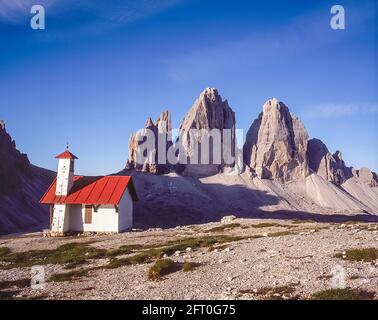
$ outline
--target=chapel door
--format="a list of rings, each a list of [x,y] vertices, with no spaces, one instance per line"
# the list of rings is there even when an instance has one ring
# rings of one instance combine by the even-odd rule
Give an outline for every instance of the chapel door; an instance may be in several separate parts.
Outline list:
[[[92,224],[92,206],[90,205],[86,205],[85,208],[85,224]]]

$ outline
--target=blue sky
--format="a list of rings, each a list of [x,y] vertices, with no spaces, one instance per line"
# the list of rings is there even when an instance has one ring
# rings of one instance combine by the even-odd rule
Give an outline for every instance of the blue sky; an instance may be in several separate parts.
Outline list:
[[[148,114],[155,118],[165,109],[171,109],[175,128],[201,91],[207,87],[216,87],[236,113],[237,127],[247,131],[267,99],[274,97],[286,103],[292,112],[302,119],[311,137],[321,138],[331,151],[341,150],[348,165],[357,167],[366,166],[378,171],[377,139],[378,135],[377,1],[233,1],[211,0],[136,0],[126,1],[72,0],[38,0],[46,8],[46,30],[34,30],[30,28],[30,9],[35,0],[0,0],[0,118],[6,121],[8,131],[16,141],[19,149],[26,153],[34,164],[51,169],[57,168],[54,156],[64,150],[67,140],[72,150],[80,158],[76,169],[83,174],[106,174],[122,169],[127,159],[129,133],[142,127]],[[330,27],[330,7],[335,4],[343,4],[346,12],[346,29],[334,31]]]

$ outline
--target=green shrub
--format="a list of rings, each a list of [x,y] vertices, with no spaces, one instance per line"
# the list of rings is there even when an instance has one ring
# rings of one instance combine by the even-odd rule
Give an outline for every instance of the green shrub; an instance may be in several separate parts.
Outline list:
[[[258,224],[252,224],[251,227],[256,228],[266,228],[270,227],[281,226],[280,224],[276,223],[260,223]]]
[[[185,261],[182,266],[182,270],[185,272],[187,272],[191,271],[200,266],[200,264],[198,263],[193,262],[189,262]]]
[[[241,227],[241,224],[239,223],[230,223],[232,224],[227,224],[211,228],[212,229],[206,230],[209,232],[223,232],[223,231],[232,229],[236,228]]]
[[[349,288],[344,288],[346,289],[329,289],[317,292],[312,295],[312,299],[315,300],[370,300],[374,299],[374,294],[375,293],[362,290],[353,289]]]
[[[23,279],[14,280],[8,281],[1,281],[0,284],[0,290],[12,288],[14,287],[21,288],[29,287],[31,284],[31,279],[29,278],[25,278]]]
[[[93,270],[94,269],[91,268],[87,269],[83,269],[69,272],[63,273],[59,273],[52,275],[49,279],[49,281],[58,282],[69,281],[76,280],[84,276],[87,276],[89,272]]]
[[[84,263],[89,259],[102,258],[106,256],[106,250],[92,247],[86,243],[70,243],[61,246],[53,250],[38,250],[12,253],[9,251],[4,254],[0,255],[0,261],[9,263],[10,264],[2,267],[6,269],[28,267],[35,265],[56,264],[68,264],[67,268],[73,268]]]
[[[179,265],[177,264],[173,261],[169,259],[160,259],[162,260],[157,260],[154,265],[150,268],[148,274],[148,278],[151,280],[159,280],[164,276],[177,271],[180,269]]]
[[[294,234],[293,232],[287,231],[283,231],[281,232],[270,233],[269,232],[268,237],[278,237],[290,235]]]
[[[126,245],[122,246],[117,249],[109,250],[106,255],[109,257],[113,257],[121,255],[125,255],[133,253],[138,250],[140,250],[144,248],[143,245],[137,244],[133,245]]]
[[[378,249],[374,248],[366,248],[362,249],[355,249],[347,250],[344,256],[343,253],[338,253],[334,256],[337,258],[340,258],[352,261],[359,261],[370,262],[374,261],[378,259]]]

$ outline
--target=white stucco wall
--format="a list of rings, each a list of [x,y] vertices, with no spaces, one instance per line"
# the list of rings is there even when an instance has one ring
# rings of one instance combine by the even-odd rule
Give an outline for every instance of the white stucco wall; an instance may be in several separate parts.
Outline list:
[[[76,206],[71,206],[70,221],[70,230],[73,231],[96,232],[118,232],[118,214],[113,206],[109,205],[105,206],[100,206],[96,213],[93,209],[92,214],[92,224],[85,224],[85,205],[81,206],[81,205]]]
[[[129,192],[129,189],[127,189],[124,194],[121,200],[119,208],[119,231],[122,231],[131,230],[133,226],[133,201]]]
[[[53,210],[52,225],[51,227],[52,231],[56,232],[61,233],[68,231],[70,227],[70,216],[69,211],[70,213],[70,207],[69,205],[61,204],[55,204]]]
[[[56,191],[56,195],[63,195],[63,196],[67,195],[73,184],[73,181],[74,173],[71,169],[71,165],[73,165],[73,161],[72,163],[70,159],[59,159],[58,166],[57,176]]]
[[[104,205],[99,207],[97,211],[98,212],[92,211],[92,224],[85,224],[85,205],[70,205],[69,231],[86,232],[119,232],[131,229],[133,222],[133,203],[129,191],[126,190],[121,200],[119,207],[119,211],[118,213],[113,205]]]

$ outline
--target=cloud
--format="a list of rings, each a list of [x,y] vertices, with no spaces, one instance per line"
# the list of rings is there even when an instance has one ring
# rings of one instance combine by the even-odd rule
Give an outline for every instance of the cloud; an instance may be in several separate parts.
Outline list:
[[[378,115],[378,103],[373,104],[363,104],[359,105],[355,104],[319,104],[307,107],[300,113],[300,117],[315,119],[313,118],[324,119],[329,119],[336,118],[353,116],[358,115]]]
[[[11,24],[16,24],[23,23],[26,19],[30,17],[30,9],[35,4],[39,4],[45,7],[46,11],[46,19],[50,19],[53,24],[55,19],[59,24],[59,29],[58,33],[70,32],[72,27],[78,31],[76,27],[78,26],[85,32],[111,29],[145,17],[151,16],[180,3],[185,0],[113,0],[109,1],[97,0],[66,0],[62,1],[52,0],[0,0],[0,22]]]
[[[33,5],[37,4],[41,5],[46,8],[50,7],[57,2],[54,0],[37,0],[39,1],[33,0],[0,0],[0,22],[5,22],[15,24],[23,22],[25,18],[30,16],[30,10]]]

